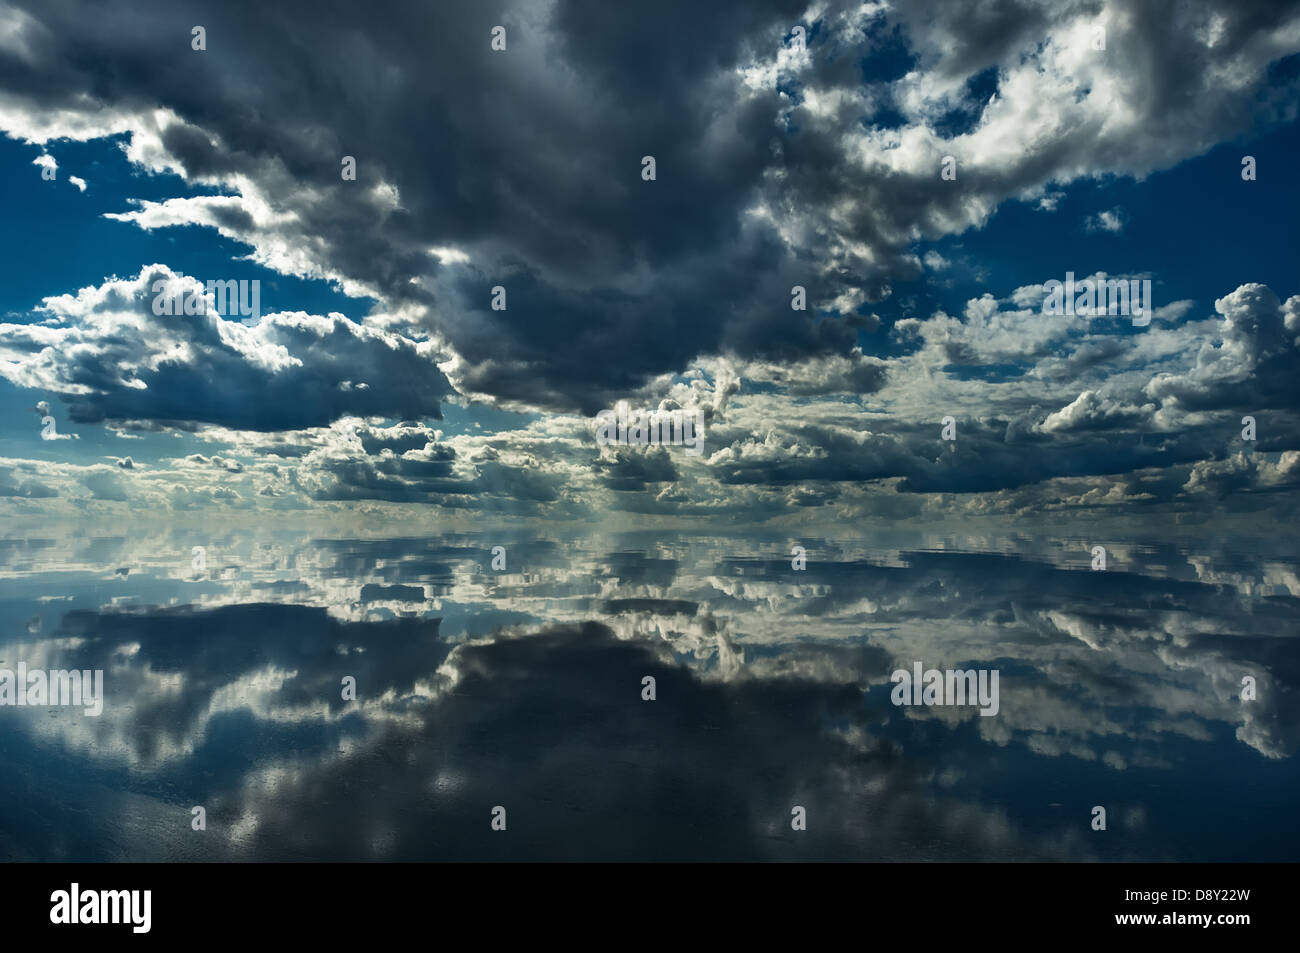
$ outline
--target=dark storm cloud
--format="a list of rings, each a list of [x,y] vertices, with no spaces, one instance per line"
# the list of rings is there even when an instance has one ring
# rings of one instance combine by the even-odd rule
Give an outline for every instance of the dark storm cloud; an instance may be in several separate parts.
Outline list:
[[[1053,20],[1062,19],[1066,12],[1098,13],[1105,7],[1101,0],[1044,3],[1039,0],[979,0],[956,7],[944,0],[913,0],[899,5],[896,15],[911,35],[941,34],[946,42],[942,47],[926,49],[924,66],[938,66],[944,76],[961,79],[997,63],[1009,54],[1042,38]]]
[[[159,129],[156,160],[214,182],[245,175],[259,195],[293,220],[260,219],[239,203],[209,202],[200,220],[257,246],[286,271],[313,267],[379,293],[393,306],[414,305],[461,358],[457,379],[463,388],[530,405],[592,412],[660,374],[679,371],[695,356],[722,353],[787,361],[848,351],[857,336],[849,322],[820,322],[788,308],[790,286],[803,283],[815,308],[884,295],[892,279],[915,273],[910,247],[918,234],[936,236],[979,224],[1006,197],[1101,170],[1142,172],[1177,160],[1247,123],[1252,89],[1208,86],[1208,59],[1228,57],[1244,76],[1256,76],[1280,50],[1288,12],[1280,5],[1224,6],[1221,47],[1208,51],[1202,36],[1217,6],[1152,4],[1127,22],[1110,22],[1115,63],[1152,64],[1125,77],[1133,124],[1107,122],[1100,104],[1072,95],[1081,78],[1048,69],[1044,86],[1078,114],[1062,136],[1038,138],[1011,162],[988,154],[1003,136],[974,129],[962,147],[960,189],[937,184],[938,140],[890,156],[879,141],[844,138],[889,92],[865,84],[857,63],[892,36],[905,44],[919,68],[899,104],[915,129],[974,106],[966,80],[1024,66],[1021,54],[1041,55],[1044,37],[1101,5],[1017,3],[905,6],[886,15],[864,16],[851,4],[832,3],[813,27],[809,61],[779,67],[793,99],[768,80],[750,83],[740,70],[771,68],[805,6],[798,2],[620,5],[577,2],[484,9],[472,4],[227,4],[115,9],[113,17],[88,18],[81,3],[21,3],[33,22],[0,60],[2,87],[36,115],[86,112],[85,94],[119,116],[168,107],[184,122]],[[488,310],[488,290],[499,283],[510,293],[506,312]],[[508,51],[492,52],[488,32],[499,22],[508,28]],[[150,228],[186,220],[185,209],[168,222],[146,208],[135,219]],[[198,22],[207,29],[207,51],[191,50],[188,29]],[[357,157],[357,182],[340,181],[341,156]],[[640,180],[641,156],[657,158],[657,182]],[[864,372],[853,383],[863,392],[879,384]],[[285,259],[286,246],[312,261]]]
[[[1298,425],[1295,379],[1300,370],[1300,295],[1282,301],[1266,285],[1246,284],[1214,302],[1216,316],[1179,325],[1165,318],[1139,337],[1109,321],[1060,323],[1038,313],[1035,288],[1016,289],[1016,301],[1034,299],[1035,307],[1004,310],[990,295],[968,302],[963,322],[940,312],[928,319],[899,322],[895,334],[911,351],[885,365],[889,380],[881,395],[885,410],[906,399],[910,413],[856,416],[829,403],[812,404],[810,415],[797,404],[779,427],[757,439],[772,424],[741,407],[710,429],[710,468],[710,476],[727,486],[796,486],[894,479],[902,492],[980,494],[1025,487],[1057,478],[1123,477],[1132,493],[1158,503],[1181,497],[1188,506],[1200,506],[1194,496],[1232,485],[1274,491],[1292,484],[1295,469],[1288,457],[1235,464],[1231,456],[1244,449],[1270,454],[1294,452]],[[1245,414],[1266,422],[1251,445],[1240,439]],[[955,440],[942,440],[941,419],[952,414]],[[1024,506],[1053,502],[1046,490]],[[1185,312],[1191,302],[1177,302],[1169,307]]]
[[[421,426],[397,427],[379,432],[372,428],[357,428],[357,433],[366,454],[378,454],[385,450],[389,450],[399,456],[411,450],[423,450],[428,443],[430,436],[428,430]],[[454,452],[447,448],[438,448],[439,458],[445,460],[454,459]]]
[[[756,37],[764,47],[776,43],[802,10],[798,2],[610,10],[560,3],[549,25],[531,8],[485,11],[468,4],[321,7],[311,4],[197,6],[189,11],[119,10],[109,28],[89,29],[77,3],[32,7],[30,13],[48,28],[34,52],[56,76],[37,79],[16,56],[4,63],[8,88],[52,110],[90,88],[104,103],[127,112],[164,104],[196,128],[167,128],[161,142],[191,176],[248,175],[294,212],[325,268],[401,300],[435,308],[437,324],[464,354],[474,388],[536,404],[592,409],[659,372],[679,368],[695,354],[723,346],[729,322],[765,299],[776,313],[790,293],[782,253],[768,238],[742,236],[739,219],[767,165],[777,98],[773,93],[739,104],[730,70]],[[791,321],[788,307],[767,347],[824,348],[809,320]],[[486,320],[486,289],[501,282],[512,292],[508,320]],[[427,249],[441,246],[464,248],[475,264],[467,269],[439,269]],[[217,225],[254,239],[267,233],[223,208]],[[397,187],[401,208],[378,209],[370,187],[381,181]],[[508,53],[489,50],[489,29],[500,21],[510,30]],[[340,182],[339,158],[348,153],[358,159],[358,183]],[[191,51],[188,32],[194,22],[207,29],[207,52]],[[658,159],[659,181],[642,182],[640,160],[647,153]],[[434,292],[408,283],[419,275],[433,280]],[[770,275],[759,294],[748,288],[758,274]],[[641,269],[656,287],[628,279]]]
[[[1282,303],[1271,289],[1259,284],[1246,284],[1215,302],[1216,311],[1222,316],[1217,342],[1209,343],[1197,353],[1195,366],[1183,374],[1159,374],[1145,389],[1145,394],[1168,407],[1182,411],[1241,409],[1243,413],[1253,409],[1300,410],[1300,389],[1295,386],[1300,367],[1300,294]]]
[[[678,479],[678,474],[671,457],[667,451],[661,448],[650,452],[618,449],[611,457],[600,461],[599,468],[604,471],[603,482],[609,489],[627,491],[641,491],[654,484],[660,484]]]
[[[190,429],[204,423],[251,431],[277,431],[327,425],[345,414],[441,419],[441,398],[452,391],[425,348],[407,338],[365,327],[338,316],[323,318],[294,313],[263,316],[253,328],[214,314],[159,315],[154,312],[158,282],[173,281],[188,292],[203,286],[193,279],[176,279],[164,265],[143,269],[137,277],[46,299],[43,309],[58,319],[52,326],[6,325],[2,343],[12,362],[7,372],[28,384],[42,384],[58,392],[76,422],[120,422],[131,428],[173,422]],[[240,464],[214,456],[214,465],[230,469]]]
[[[310,470],[312,498],[319,500],[349,500],[374,499],[398,502],[426,502],[444,495],[476,494],[480,490],[473,482],[450,477],[451,462],[442,460],[426,461],[386,456],[321,460]]]
[[[981,227],[1002,202],[1105,173],[1143,176],[1292,110],[1262,78],[1270,64],[1295,51],[1297,10],[1283,5],[1154,2],[1136,10],[1094,2],[916,2],[881,10],[838,1],[819,8],[805,56],[788,39],[807,7],[790,1],[608,5],[582,0],[508,6],[310,3],[131,6],[94,19],[72,0],[21,3],[11,41],[0,45],[0,116],[28,139],[130,132],[128,155],[149,169],[171,168],[223,194],[138,204],[110,217],[153,229],[197,223],[254,246],[253,259],[287,273],[322,274],[382,302],[363,323],[282,313],[248,331],[227,321],[153,317],[141,292],[125,305],[115,285],[55,302],[63,326],[4,326],[2,366],[14,382],[61,396],[73,420],[206,434],[205,425],[266,433],[323,426],[349,415],[408,422],[381,432],[358,428],[349,453],[323,452],[314,435],[186,461],[211,471],[169,499],[178,508],[221,500],[433,502],[555,516],[607,506],[620,512],[757,515],[836,502],[843,484],[885,481],[914,494],[1018,492],[1040,481],[1123,474],[1123,491],[1158,500],[1292,486],[1290,460],[1238,462],[1225,441],[1235,414],[1266,414],[1257,450],[1293,451],[1297,304],[1248,284],[1218,302],[1223,324],[1183,338],[1179,361],[1157,333],[1068,340],[980,316],[991,296],[958,319],[897,322],[888,362],[855,349],[880,323],[853,311],[920,269],[917,242]],[[709,470],[664,454],[575,455],[564,424],[544,418],[534,430],[447,445],[423,427],[453,388],[520,405],[592,414],[640,391],[655,397],[698,358],[717,382],[707,414]],[[152,462],[147,473],[79,476],[81,497],[115,500],[163,474]],[[938,440],[939,397],[917,399],[929,386],[950,396],[960,432],[955,445]],[[824,396],[863,397],[849,426]],[[950,152],[959,162],[956,182],[939,180],[939,159]],[[262,451],[294,460],[282,470],[247,459]],[[1087,46],[1094,24],[1108,29],[1104,56]],[[807,287],[809,311],[791,311],[790,287]],[[509,50],[492,52],[488,31],[505,24]],[[357,158],[357,181],[339,178],[341,156]],[[642,181],[640,158],[655,155],[658,180]],[[890,414],[864,436],[861,410]],[[206,27],[207,50],[190,49],[192,25]],[[489,307],[496,285],[508,293],[507,310]],[[734,363],[745,385],[715,372]],[[787,405],[745,399],[775,392]]]
[[[766,452],[749,452],[753,446],[714,459],[710,474],[723,485],[797,487],[824,482],[850,483],[898,478],[897,490],[910,493],[985,493],[1022,487],[1059,477],[1096,477],[1127,474],[1148,468],[1168,468],[1172,475],[1159,497],[1168,500],[1180,492],[1193,463],[1222,456],[1241,431],[1234,418],[1154,435],[1140,427],[1148,418],[1133,415],[1082,424],[1075,430],[1048,435],[1031,431],[1033,416],[1017,421],[997,419],[957,420],[957,440],[943,441],[939,419],[928,425],[898,424],[891,433],[874,434],[864,441],[835,427],[801,426],[785,445],[765,446]],[[1286,450],[1293,444],[1296,420],[1290,416],[1270,418],[1270,426],[1279,430],[1272,445],[1260,445],[1261,450]],[[795,453],[797,445],[816,447],[818,453]]]
[[[1138,175],[1173,164],[1247,128],[1252,122],[1285,116],[1294,111],[1238,94],[1214,78],[1232,60],[1260,81],[1268,61],[1295,52],[1295,7],[1265,1],[1247,5],[1159,2],[1133,9],[1096,2],[1044,2],[1013,0],[961,3],[927,0],[898,4],[869,18],[858,35],[851,31],[828,38],[799,80],[822,95],[793,107],[789,119],[799,132],[781,139],[782,200],[809,234],[808,244],[845,266],[835,277],[876,297],[887,294],[891,279],[916,277],[921,270],[905,253],[919,235],[931,239],[983,225],[990,212],[1007,199],[1038,193],[1049,184],[1107,172]],[[844,75],[844,59],[856,61],[857,39],[876,49],[896,25],[914,57],[910,74],[871,85],[859,101],[854,80]],[[845,131],[883,103],[897,103],[907,112],[907,131],[922,127],[934,136],[897,136],[892,131],[876,133],[858,150],[844,149]],[[851,241],[872,249],[873,273],[861,274],[861,259],[843,249]],[[940,160],[946,153],[956,160],[956,180],[939,183]],[[1106,29],[1106,47],[1095,56],[1087,53],[1096,26]],[[954,111],[971,113],[962,121],[970,133],[950,141]],[[827,101],[827,91],[848,93],[848,104]],[[1116,123],[1114,95],[1131,115]],[[836,208],[834,228],[826,224],[826,210]],[[982,101],[971,101],[971,88],[982,88]]]

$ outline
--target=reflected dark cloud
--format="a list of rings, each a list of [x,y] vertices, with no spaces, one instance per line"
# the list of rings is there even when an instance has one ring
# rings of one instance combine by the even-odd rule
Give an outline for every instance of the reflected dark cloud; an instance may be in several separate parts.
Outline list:
[[[419,727],[393,726],[366,748],[228,806],[229,815],[257,818],[245,842],[256,855],[343,858],[674,860],[912,857],[940,831],[941,850],[923,847],[919,856],[990,856],[1009,850],[1016,837],[999,813],[919,795],[924,780],[891,742],[869,737],[865,724],[883,713],[865,708],[852,685],[831,686],[793,673],[731,683],[702,680],[664,661],[646,646],[625,643],[600,624],[591,623],[460,647],[449,660],[455,690],[436,699]],[[791,804],[803,805],[814,820],[805,837],[790,830]],[[1071,837],[1056,844],[1018,844],[1029,856],[1059,855]],[[490,809],[499,804],[507,809],[506,834],[489,829]],[[859,669],[872,669],[884,660],[865,646],[855,652]],[[639,681],[648,674],[657,680],[657,702],[642,702]],[[366,817],[357,824],[349,796],[366,799]]]
[[[1209,859],[1241,858],[1240,841],[1203,833],[1225,806],[1242,812],[1251,837],[1271,830],[1264,853],[1284,860],[1297,850],[1280,812],[1298,775],[1300,658],[1294,636],[1300,590],[1289,542],[1224,538],[1212,552],[1194,552],[1173,538],[1110,542],[1108,570],[1091,571],[1088,541],[1028,536],[987,538],[882,532],[876,539],[806,539],[808,570],[795,571],[781,543],[668,534],[533,538],[505,532],[426,538],[322,539],[268,531],[209,541],[209,564],[223,569],[194,579],[184,538],[53,538],[0,547],[7,579],[0,667],[103,668],[108,699],[99,719],[66,709],[0,708],[0,737],[11,769],[0,788],[0,845],[10,857],[86,859],[710,860]],[[998,669],[1002,698],[993,718],[962,707],[894,707],[889,673],[919,661],[927,667]],[[1108,807],[1111,838],[1090,831],[1092,805]],[[208,831],[188,830],[192,805],[206,806]],[[507,808],[507,832],[490,829],[493,806]],[[506,547],[507,569],[490,569],[492,546]],[[793,807],[807,809],[808,830],[791,830]],[[1255,678],[1257,699],[1242,701],[1242,676]],[[54,565],[63,566],[62,595],[51,601]],[[135,567],[129,578],[105,582],[121,562]],[[642,700],[644,677],[655,678],[655,700]],[[345,678],[355,679],[356,700],[344,699]]]

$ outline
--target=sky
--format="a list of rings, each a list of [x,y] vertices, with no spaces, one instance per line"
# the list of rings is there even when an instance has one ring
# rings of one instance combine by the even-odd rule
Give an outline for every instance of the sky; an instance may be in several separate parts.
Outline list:
[[[1267,2],[742,3],[623,5],[596,3],[122,3],[91,17],[82,3],[0,2],[0,412],[0,512],[8,518],[395,519],[583,521],[635,525],[1055,519],[1278,522],[1295,516],[1300,467],[1300,289],[1295,278],[1300,6]],[[1044,314],[1045,286],[1070,274],[1151,281],[1151,319]],[[617,405],[701,412],[704,449],[600,445],[594,418]],[[258,281],[261,314],[156,314],[158,282],[189,290],[212,281]]]

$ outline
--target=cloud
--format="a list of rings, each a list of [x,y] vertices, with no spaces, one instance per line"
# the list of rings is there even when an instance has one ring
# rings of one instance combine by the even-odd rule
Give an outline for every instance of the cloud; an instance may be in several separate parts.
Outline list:
[[[1044,433],[1053,433],[1086,430],[1109,430],[1135,424],[1146,417],[1141,408],[1121,404],[1098,395],[1095,391],[1088,390],[1081,393],[1072,403],[1047,416],[1038,429]]]
[[[1157,373],[1143,390],[1145,395],[1161,404],[1161,417],[1171,423],[1197,412],[1239,409],[1243,413],[1266,409],[1300,409],[1300,396],[1293,384],[1300,359],[1300,294],[1282,303],[1269,287],[1252,282],[1215,301],[1215,311],[1222,316],[1214,340],[1205,340],[1196,351],[1192,365],[1180,371]]]
[[[0,462],[0,498],[48,499],[59,496],[57,490],[28,475],[32,469],[21,464],[13,465]]]
[[[1192,468],[1185,487],[1188,493],[1220,498],[1237,493],[1265,490],[1292,490],[1300,487],[1300,451],[1288,451],[1281,454],[1277,461],[1240,452],[1226,459],[1198,461]]]
[[[1121,208],[1116,208],[1100,212],[1088,217],[1085,222],[1085,229],[1090,232],[1101,231],[1111,233],[1120,233],[1127,223],[1127,216]]]
[[[683,9],[690,31],[663,9],[622,9],[616,17],[580,2],[508,7],[489,19],[472,4],[396,9],[380,19],[346,8],[315,17],[232,8],[210,17],[206,70],[191,70],[195,54],[145,10],[122,11],[120,31],[96,30],[73,3],[21,4],[25,41],[5,51],[10,76],[0,126],[32,142],[129,132],[127,155],[151,170],[169,169],[226,193],[145,201],[116,217],[151,229],[198,223],[251,246],[253,260],[286,273],[334,278],[350,294],[373,296],[448,351],[447,373],[458,390],[509,404],[590,413],[700,359],[730,353],[743,360],[821,360],[848,355],[857,342],[853,327],[788,311],[789,287],[803,283],[816,304],[877,300],[919,268],[912,244],[978,227],[1007,198],[1051,199],[1049,188],[1104,174],[1144,176],[1281,114],[1274,97],[1261,94],[1269,64],[1297,48],[1300,15],[1286,7],[1200,3],[1138,10],[1017,2],[960,12],[948,4],[825,5],[807,52],[794,52],[785,38],[806,10],[787,0]],[[865,83],[856,67],[897,34],[915,67],[896,80]],[[354,70],[346,84],[326,91],[314,77],[335,72],[340,36]],[[438,58],[411,47],[405,38],[435,34],[455,38]],[[500,20],[514,38],[505,54],[490,51],[486,31]],[[303,68],[286,73],[277,65],[286,44],[302,51]],[[639,159],[649,153],[658,159],[657,181],[641,180]],[[343,154],[359,160],[355,183],[338,176]],[[490,288],[508,288],[508,310],[490,310]],[[891,124],[858,122],[886,106],[901,119]],[[955,183],[937,177],[944,155],[958,159]],[[1098,24],[1108,31],[1104,56],[1087,42]],[[255,38],[236,47],[216,39],[234,34]],[[364,78],[385,75],[382,96]]]
[[[207,315],[156,315],[152,306],[158,281],[203,293],[201,283],[154,264],[131,279],[116,279],[70,294],[47,298],[39,311],[57,319],[50,325],[0,324],[0,374],[15,384],[58,393],[74,422],[111,422],[129,427],[217,425],[265,432],[326,425],[346,414],[440,419],[440,398],[452,392],[430,343],[354,322],[337,313],[325,317],[298,312],[267,315],[253,328],[215,314],[211,300]],[[362,379],[373,386],[341,389],[341,381]]]
[[[590,417],[560,414],[535,415],[494,429],[449,434],[399,413],[411,375],[357,372],[366,361],[411,359],[427,373],[434,359],[395,331],[370,331],[341,317],[269,315],[254,329],[215,316],[156,319],[139,296],[145,277],[65,296],[54,324],[0,328],[11,378],[58,394],[86,381],[93,348],[53,348],[65,333],[129,354],[147,388],[121,384],[61,396],[73,408],[152,396],[152,369],[173,361],[172,373],[200,373],[210,360],[201,349],[227,348],[266,397],[265,367],[290,376],[313,367],[339,418],[289,418],[295,429],[245,429],[235,394],[222,399],[223,414],[197,414],[186,430],[212,449],[152,464],[128,491],[155,506],[183,509],[208,505],[284,509],[325,504],[436,504],[452,510],[483,508],[508,517],[593,518],[612,511],[662,518],[741,518],[760,521],[818,510],[829,520],[866,512],[887,519],[1089,509],[1120,511],[1172,505],[1193,514],[1199,497],[1231,477],[1191,469],[1199,461],[1222,459],[1224,441],[1238,439],[1243,407],[1260,420],[1259,458],[1276,467],[1300,430],[1291,389],[1300,298],[1283,304],[1264,286],[1246,285],[1218,300],[1219,319],[1188,319],[1191,301],[1161,306],[1151,324],[1136,330],[1125,317],[1076,318],[1042,315],[1039,284],[969,300],[958,319],[943,312],[893,325],[900,352],[888,359],[851,355],[794,363],[716,360],[699,363],[674,382],[657,382],[662,407],[701,407],[706,417],[703,458],[598,448]],[[113,501],[114,491],[76,466],[52,466],[46,478],[62,501]],[[122,423],[138,430],[173,428],[177,394],[160,393],[158,407],[135,406]],[[312,349],[296,343],[304,328],[337,335],[359,357],[316,361]],[[1284,497],[1259,493],[1223,499],[1242,512],[1291,506]],[[941,441],[939,420],[949,414],[957,420],[957,441]],[[276,411],[250,402],[244,413],[265,418]],[[338,387],[363,376],[375,383],[368,389]],[[375,400],[388,412],[372,414],[355,403]],[[224,393],[215,377],[206,376],[212,394]]]

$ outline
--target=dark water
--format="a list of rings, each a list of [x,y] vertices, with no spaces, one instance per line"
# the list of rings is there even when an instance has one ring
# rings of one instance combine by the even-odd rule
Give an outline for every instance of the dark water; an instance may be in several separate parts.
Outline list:
[[[664,533],[590,536],[518,532],[356,539],[272,529],[198,538],[184,531],[100,538],[74,528],[0,539],[0,667],[103,669],[106,702],[99,718],[75,708],[0,707],[0,857],[22,860],[305,859],[921,860],[980,859],[1300,860],[1300,824],[1296,821],[1300,580],[1291,539],[1110,540],[1106,571],[1090,569],[1089,541],[1073,538],[878,532],[855,536],[790,539]],[[998,670],[999,712],[983,718],[973,706],[895,707],[891,671],[923,667]],[[791,544],[807,547],[807,571],[791,569]],[[506,546],[506,570],[491,569],[494,545]],[[207,830],[192,830],[192,807],[204,806]],[[1241,700],[1243,676],[1255,678],[1257,699]],[[194,544],[205,545],[206,569],[192,569]],[[506,808],[506,831],[491,829],[496,806]],[[1106,830],[1093,830],[1093,807],[1106,808]],[[356,700],[343,700],[344,677],[356,679]],[[806,830],[791,829],[796,805],[806,812]],[[642,700],[644,677],[655,678],[655,700]]]

